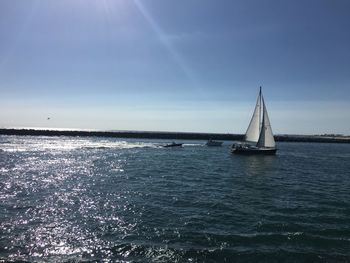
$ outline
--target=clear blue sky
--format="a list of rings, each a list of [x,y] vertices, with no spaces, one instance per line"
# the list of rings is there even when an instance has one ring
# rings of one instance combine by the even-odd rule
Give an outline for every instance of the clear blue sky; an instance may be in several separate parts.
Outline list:
[[[260,84],[262,86],[274,133],[298,133],[302,134],[335,133],[350,134],[350,0],[311,0],[305,1],[267,0],[214,0],[58,0],[1,0],[0,5],[0,127],[37,127],[118,130],[151,130],[244,133],[248,125]]]

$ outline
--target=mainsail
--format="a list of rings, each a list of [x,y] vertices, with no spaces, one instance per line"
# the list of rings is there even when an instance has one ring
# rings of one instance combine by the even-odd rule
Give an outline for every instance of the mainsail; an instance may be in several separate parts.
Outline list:
[[[275,141],[273,135],[271,126],[267,111],[265,103],[263,97],[261,96],[263,108],[263,115],[261,129],[259,139],[257,143],[257,147],[275,147]]]
[[[249,142],[253,142],[257,143],[259,139],[260,131],[260,125],[261,105],[261,87],[260,90],[257,100],[253,115],[245,135],[245,141]]]

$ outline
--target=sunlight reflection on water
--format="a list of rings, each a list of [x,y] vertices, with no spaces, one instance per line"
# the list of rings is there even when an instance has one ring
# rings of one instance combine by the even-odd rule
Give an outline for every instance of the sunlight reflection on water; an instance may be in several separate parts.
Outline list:
[[[278,258],[282,261],[290,256],[297,261],[303,256],[308,256],[311,261],[319,256],[329,259],[342,260],[348,256],[350,238],[348,224],[350,217],[350,184],[348,178],[350,169],[348,160],[349,146],[327,146],[328,160],[324,159],[324,145],[312,144],[306,149],[295,144],[281,144],[278,156],[231,156],[227,144],[217,148],[203,147],[204,142],[187,142],[183,148],[174,150],[159,147],[165,141],[157,140],[140,141],[97,138],[25,137],[0,136],[0,170],[0,260],[59,261],[99,261],[103,259],[126,262],[195,262],[218,261],[225,257],[232,262],[242,258],[253,261],[261,259],[261,254],[268,259]],[[332,252],[324,252],[331,248]]]

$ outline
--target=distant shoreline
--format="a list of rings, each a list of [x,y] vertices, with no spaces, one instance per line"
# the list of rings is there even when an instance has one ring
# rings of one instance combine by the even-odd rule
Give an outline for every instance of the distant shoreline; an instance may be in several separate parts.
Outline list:
[[[67,130],[51,130],[29,129],[8,129],[2,128],[0,131],[0,135],[36,136],[64,136],[97,137],[131,138],[146,139],[168,139],[179,140],[183,139],[190,140],[206,140],[210,139],[219,140],[238,141],[242,141],[245,135],[241,134],[208,133],[173,132],[165,132],[143,131],[89,131]],[[309,142],[332,143],[350,143],[350,136],[330,135],[275,135],[275,140],[279,142]]]

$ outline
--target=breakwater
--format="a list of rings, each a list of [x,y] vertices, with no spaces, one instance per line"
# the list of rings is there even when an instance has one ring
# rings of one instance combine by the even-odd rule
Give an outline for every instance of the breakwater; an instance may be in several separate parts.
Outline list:
[[[76,136],[87,137],[87,136],[98,137],[133,138],[148,139],[171,139],[178,140],[182,139],[195,140],[206,140],[210,139],[219,140],[238,141],[242,141],[245,135],[241,134],[215,133],[203,133],[181,132],[167,132],[145,131],[89,131],[67,130],[54,130],[32,129],[4,129],[0,129],[0,135],[9,135],[32,136]],[[319,135],[275,135],[275,140],[281,142],[309,142],[332,143],[350,143],[350,136],[341,136]]]

